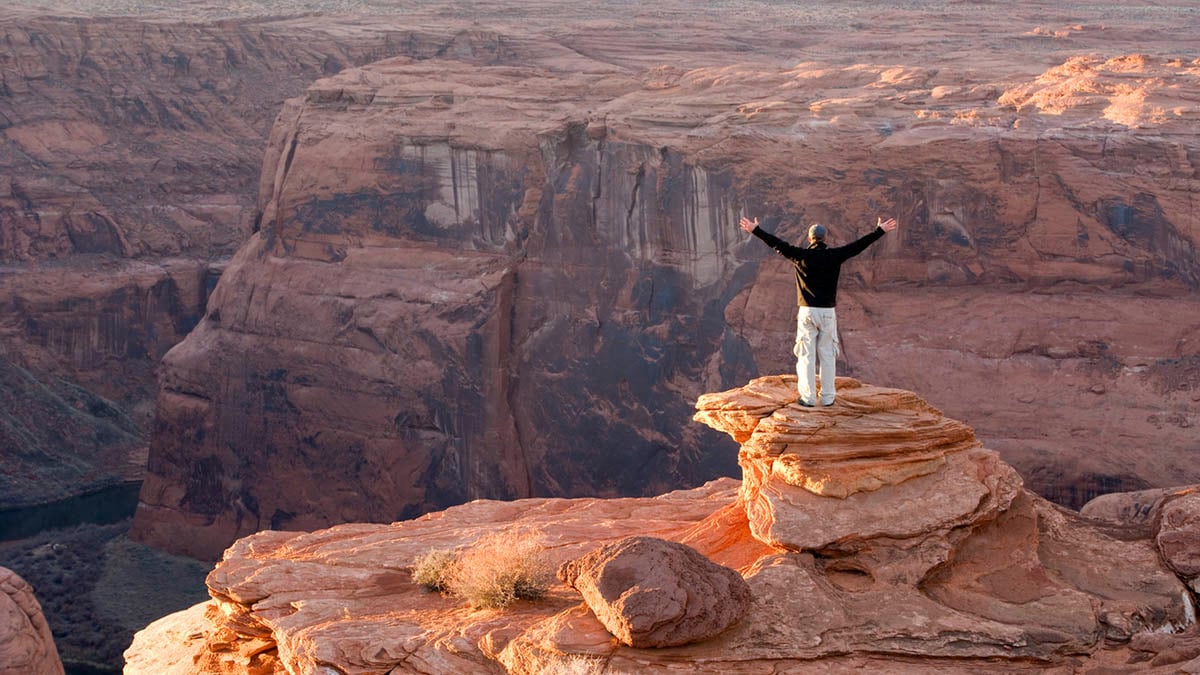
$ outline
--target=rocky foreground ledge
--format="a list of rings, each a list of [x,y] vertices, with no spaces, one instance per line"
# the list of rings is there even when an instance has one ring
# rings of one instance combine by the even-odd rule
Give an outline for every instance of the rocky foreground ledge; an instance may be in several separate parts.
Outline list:
[[[866,667],[894,672],[1010,672],[1034,667],[1059,673],[1104,668],[1200,673],[1200,641],[1195,626],[1196,566],[1197,493],[1163,494],[1176,516],[1128,525],[1087,519],[1026,492],[1018,475],[976,440],[972,431],[910,393],[840,379],[837,405],[809,410],[796,406],[793,377],[762,377],[741,388],[700,397],[696,419],[739,440],[743,482],[725,479],[654,498],[478,501],[391,525],[344,525],[312,533],[262,532],[235,542],[208,578],[212,600],[160,620],[139,633],[127,654],[127,673],[537,673],[583,656],[595,672],[674,672],[683,667],[704,672],[839,672]],[[430,549],[469,545],[484,535],[511,527],[540,528],[557,564],[631,535],[647,535],[688,544],[715,562],[740,571],[754,596],[745,618],[714,639],[669,649],[638,649],[618,644],[571,588],[559,585],[541,602],[522,601],[507,610],[472,611],[454,599],[424,591],[409,578],[413,559]]]

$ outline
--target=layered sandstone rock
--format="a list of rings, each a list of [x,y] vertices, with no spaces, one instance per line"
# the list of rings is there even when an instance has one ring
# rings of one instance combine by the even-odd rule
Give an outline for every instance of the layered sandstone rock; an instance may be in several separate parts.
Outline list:
[[[48,624],[29,584],[7,568],[0,568],[0,675],[61,675],[64,671]]]
[[[1020,478],[990,450],[982,449],[969,428],[945,417],[911,392],[870,386],[843,377],[838,382],[838,402],[832,407],[807,409],[795,404],[795,376],[759,378],[745,387],[700,397],[696,419],[744,440],[738,457],[745,476],[741,494],[755,537],[790,550],[814,552],[853,587],[916,586],[938,602],[967,613],[1041,632],[1041,641],[1065,645],[1087,643],[1101,628],[1109,641],[1127,641],[1133,633],[1154,628],[1166,607],[1180,625],[1188,623],[1192,605],[1151,546],[1114,540],[1083,524],[1074,514],[1056,508],[1022,490]],[[1142,569],[1140,573],[1126,576],[1122,570]],[[1094,607],[1092,596],[1106,598]]]
[[[751,529],[759,539],[788,550],[852,549],[865,538],[905,540],[991,518],[1009,506],[1020,486],[1020,478],[990,452],[980,450],[971,428],[949,419],[910,392],[862,386],[857,381],[840,378],[836,405],[810,410],[795,404],[795,376],[761,378],[742,388],[699,398],[696,420],[728,432],[743,444],[738,460],[743,469],[742,500],[750,517]],[[871,523],[869,531],[863,531],[863,522]]]
[[[5,37],[5,55],[0,67],[0,365],[21,375],[6,378],[5,406],[13,418],[0,420],[0,447],[15,458],[8,486],[0,491],[0,507],[50,502],[122,480],[139,481],[145,475],[147,435],[152,427],[157,395],[155,368],[160,358],[195,326],[224,263],[251,231],[263,146],[281,104],[320,76],[398,54],[427,59],[454,47],[457,58],[488,62],[488,34],[472,37],[453,25],[417,30],[402,22],[386,28],[375,22],[255,13],[227,20],[214,17],[200,22],[184,7],[99,6],[23,9],[7,3],[0,10],[0,31]],[[63,391],[65,401],[102,398],[137,427],[111,434],[108,417],[90,412],[96,406],[57,402],[47,391]],[[48,409],[52,412],[31,419],[68,419],[68,423],[23,430],[27,411]]]
[[[61,259],[89,253],[144,258],[183,256],[200,259],[232,254],[250,230],[263,143],[281,103],[321,76],[402,53],[427,59],[455,43],[458,30],[415,31],[406,26],[280,16],[197,22],[184,11],[142,18],[143,7],[126,16],[86,17],[70,12],[23,12],[7,6],[0,11],[7,49],[0,75],[0,263]]]
[[[742,486],[729,479],[651,499],[479,501],[392,525],[344,525],[309,534],[266,532],[238,541],[208,578],[212,602],[152,626],[138,635],[128,655],[130,664],[170,661],[199,664],[197,672],[276,667],[304,673],[322,663],[346,671],[404,669],[427,671],[536,673],[578,659],[618,672],[666,672],[684,663],[697,672],[756,672],[802,668],[840,672],[863,668],[892,672],[1015,672],[1034,667],[1051,673],[1089,667],[1140,668],[1150,659],[1168,669],[1182,663],[1192,645],[1190,634],[1171,636],[1195,623],[1193,602],[1181,580],[1164,563],[1151,539],[1126,529],[1119,537],[1022,489],[1018,478],[963,427],[909,393],[842,380],[839,404],[827,409],[798,410],[789,377],[770,377],[701,400],[697,417],[743,439],[740,460],[745,474]],[[424,592],[406,574],[415,557],[431,548],[461,546],[506,527],[537,527],[547,534],[550,555],[560,562],[630,536],[651,536],[685,544],[742,575],[753,599],[743,619],[711,640],[669,649],[640,649],[621,645],[571,589],[558,585],[543,602],[518,602],[510,611],[472,611],[454,599]],[[766,520],[796,518],[804,510],[833,513],[819,501],[838,506],[852,533],[806,541],[785,537],[777,545]],[[974,478],[977,509],[942,519],[921,519],[922,510],[938,511],[943,497],[936,489],[913,490],[925,481],[966,484]],[[800,466],[816,458],[829,476],[871,475],[847,495],[819,494],[815,482],[797,480],[789,465]],[[206,638],[189,642],[184,655],[170,640],[187,616]],[[944,461],[925,473],[910,470],[914,457],[940,453]],[[866,473],[836,429],[841,425],[871,465]],[[854,500],[867,495],[892,509],[864,507]],[[795,497],[798,490],[811,497],[801,506],[777,496]],[[807,431],[826,442],[804,441]]]

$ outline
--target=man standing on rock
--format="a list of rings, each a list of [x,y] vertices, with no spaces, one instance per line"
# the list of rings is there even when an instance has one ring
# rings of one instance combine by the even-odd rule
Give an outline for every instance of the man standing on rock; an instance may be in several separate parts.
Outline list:
[[[877,220],[877,226],[872,232],[845,246],[831,248],[824,242],[828,231],[822,224],[813,224],[808,231],[809,245],[805,248],[794,246],[761,229],[757,217],[752,221],[744,217],[740,221],[740,228],[756,236],[795,265],[798,309],[796,342],[793,351],[797,358],[799,405],[812,408],[817,401],[816,378],[818,359],[820,374],[820,401],[822,406],[832,405],[835,400],[835,373],[838,344],[835,307],[838,281],[842,263],[863,251],[887,232],[899,227],[895,219]]]

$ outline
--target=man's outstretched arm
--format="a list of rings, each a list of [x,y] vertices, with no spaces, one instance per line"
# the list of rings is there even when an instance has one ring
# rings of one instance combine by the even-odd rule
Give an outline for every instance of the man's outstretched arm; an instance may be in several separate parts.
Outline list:
[[[741,229],[754,235],[763,241],[774,250],[778,253],[789,259],[794,260],[798,257],[798,248],[760,228],[758,218],[752,220],[742,217],[739,223]]]
[[[877,227],[871,232],[857,240],[838,249],[842,254],[843,260],[856,256],[881,237],[886,233],[897,229],[898,225],[897,221],[893,217],[884,222],[881,218],[877,218]]]

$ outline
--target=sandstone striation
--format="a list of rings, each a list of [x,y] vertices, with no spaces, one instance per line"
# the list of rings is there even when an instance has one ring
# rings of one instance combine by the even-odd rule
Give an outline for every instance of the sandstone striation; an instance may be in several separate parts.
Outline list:
[[[558,579],[581,593],[598,620],[624,645],[643,648],[680,646],[714,637],[743,617],[751,602],[751,592],[739,573],[715,564],[689,546],[650,537],[633,537],[603,546],[561,566],[558,572]]]
[[[792,551],[821,550],[856,552],[873,540],[901,546],[900,556],[879,551],[858,558],[872,561],[860,570],[870,575],[901,575],[916,583],[932,566],[945,562],[946,549],[913,556],[910,549],[921,546],[933,531],[938,533],[936,549],[953,530],[992,519],[1011,505],[1021,486],[1020,477],[991,451],[982,450],[969,427],[947,418],[910,392],[863,386],[847,377],[840,380],[837,405],[810,411],[793,404],[780,408],[780,402],[794,401],[795,377],[760,378],[743,388],[700,397],[696,420],[724,430],[726,415],[741,417],[728,431],[736,438],[745,436],[748,424],[753,431],[744,439],[739,459],[744,475],[742,497],[756,538]],[[896,557],[921,561],[916,569],[882,569]],[[756,395],[752,402],[742,401],[747,389]]]
[[[892,672],[1075,672],[1080,669],[1187,668],[1193,637],[1196,609],[1184,583],[1161,558],[1151,536],[1104,528],[1023,489],[1017,476],[960,423],[947,419],[912,393],[843,380],[840,401],[831,408],[801,411],[795,405],[794,380],[785,376],[756,379],[744,387],[701,397],[696,418],[741,438],[742,485],[728,478],[655,498],[483,500],[391,525],[343,525],[312,533],[264,532],[239,540],[209,576],[211,602],[147,627],[127,653],[131,674],[143,663],[195,663],[199,674],[251,668],[308,672],[322,665],[350,672],[384,672],[397,667],[418,672],[542,672],[572,659],[617,672],[666,672],[684,663],[697,672],[757,672],[798,668],[839,673],[862,668]],[[630,537],[653,537],[685,544],[717,564],[738,570],[752,597],[743,619],[709,640],[672,648],[644,649],[622,645],[571,588],[555,585],[544,602],[517,602],[509,611],[472,611],[453,599],[421,591],[406,573],[416,556],[429,549],[467,545],[485,534],[507,527],[537,527],[548,535],[549,554],[561,563]],[[839,510],[848,531],[802,541],[766,524],[773,512],[782,522],[808,511],[831,514]],[[943,496],[935,489],[913,489],[926,482],[971,485],[976,509],[951,508],[942,519],[921,518],[921,511],[941,511]],[[822,494],[804,460],[820,459],[822,471],[841,478],[848,494]],[[913,458],[940,454],[944,461],[925,471],[911,471]],[[870,458],[869,480],[848,480],[862,472],[861,457]],[[170,635],[205,635],[180,647]],[[855,502],[868,496],[893,512]],[[579,563],[568,563],[566,576],[578,580]],[[856,440],[857,454],[836,430]]]
[[[31,587],[24,580],[6,568],[0,568],[0,675],[62,675],[64,671],[48,625]]]

